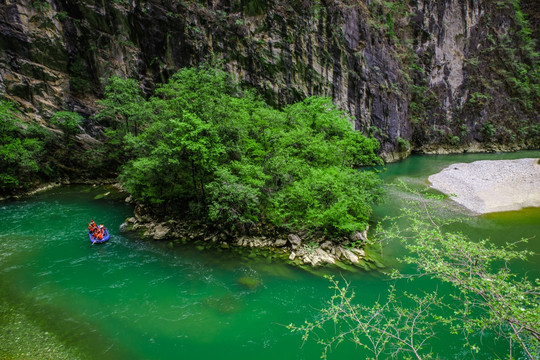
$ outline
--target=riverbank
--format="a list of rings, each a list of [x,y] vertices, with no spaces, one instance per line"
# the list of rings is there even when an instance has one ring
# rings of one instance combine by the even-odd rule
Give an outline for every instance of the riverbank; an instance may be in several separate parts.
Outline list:
[[[455,146],[440,144],[429,144],[418,147],[412,147],[409,143],[403,150],[379,154],[387,164],[394,163],[407,159],[412,155],[444,155],[467,154],[484,154],[507,153],[514,153],[522,151],[533,151],[538,148],[539,144],[532,142],[525,143],[523,142],[507,144],[481,143],[475,141],[459,146]]]
[[[37,186],[26,191],[15,192],[15,193],[5,196],[4,197],[0,196],[0,201],[8,200],[13,199],[19,199],[37,194],[46,191],[62,186],[69,185],[88,185],[97,186],[110,185],[122,190],[121,186],[116,178],[101,178],[103,179],[81,180],[82,179],[76,180],[65,179],[53,182],[43,183]]]
[[[122,227],[126,231],[133,231],[143,238],[161,241],[167,241],[170,245],[192,243],[201,249],[212,248],[229,249],[233,251],[247,252],[249,257],[261,256],[269,260],[281,261],[300,266],[309,266],[314,267],[328,265],[337,267],[343,270],[352,270],[360,268],[366,270],[376,269],[383,266],[380,260],[364,248],[368,240],[367,231],[353,233],[349,238],[345,237],[338,239],[329,239],[324,235],[305,232],[301,233],[288,233],[269,226],[255,229],[249,234],[244,234],[231,230],[218,228],[204,222],[193,219],[182,219],[172,218],[164,219],[160,216],[156,216],[146,207],[140,204],[135,207],[134,216],[126,220]]]
[[[527,207],[540,207],[540,169],[539,158],[525,158],[514,160],[491,160],[477,161],[470,163],[459,163],[453,164],[436,174],[432,175],[428,178],[432,188],[451,196],[451,199],[463,206],[475,214],[481,214],[517,210]]]

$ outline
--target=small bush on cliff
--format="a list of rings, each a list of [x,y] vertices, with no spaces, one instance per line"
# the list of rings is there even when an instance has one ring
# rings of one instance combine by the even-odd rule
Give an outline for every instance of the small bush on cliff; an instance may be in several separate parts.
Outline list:
[[[80,126],[84,118],[77,113],[69,111],[60,111],[55,113],[51,119],[51,123],[58,126],[63,132],[66,142],[72,142],[75,135],[80,132]]]
[[[310,229],[340,234],[365,228],[371,212],[371,204],[379,199],[381,188],[378,178],[371,172],[355,168],[382,162],[375,154],[378,144],[376,140],[364,137],[353,129],[349,116],[336,108],[328,98],[313,97],[280,110],[271,108],[249,91],[242,91],[227,73],[213,68],[181,69],[169,82],[158,87],[154,97],[138,105],[146,109],[146,117],[139,122],[145,126],[138,134],[128,132],[124,140],[131,158],[123,168],[121,177],[126,187],[138,201],[179,209],[195,211],[212,221],[246,230],[262,222],[269,222],[291,230]],[[104,107],[102,114],[125,108],[133,100],[120,94],[123,87],[119,85],[114,92],[111,88],[106,99],[101,102]]]

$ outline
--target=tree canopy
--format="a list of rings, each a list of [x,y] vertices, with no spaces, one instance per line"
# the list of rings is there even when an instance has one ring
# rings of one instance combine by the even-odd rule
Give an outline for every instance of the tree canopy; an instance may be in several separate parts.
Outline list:
[[[109,82],[98,119],[110,119],[115,113],[123,133],[122,142],[129,159],[122,169],[120,177],[128,191],[139,201],[189,210],[213,221],[246,230],[262,222],[293,230],[308,229],[337,234],[346,234],[352,231],[365,229],[371,212],[371,204],[377,202],[382,192],[381,184],[375,172],[361,168],[382,163],[376,154],[378,143],[375,139],[366,137],[354,130],[350,116],[333,105],[331,99],[323,97],[312,97],[279,110],[269,106],[251,91],[243,89],[225,72],[215,68],[183,68],[166,83],[158,86],[153,96],[145,101],[135,89],[133,81],[114,78]]]

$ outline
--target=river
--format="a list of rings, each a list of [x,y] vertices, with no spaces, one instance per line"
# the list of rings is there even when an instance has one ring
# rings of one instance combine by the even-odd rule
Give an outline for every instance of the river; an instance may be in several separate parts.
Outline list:
[[[168,243],[145,241],[120,231],[121,223],[133,213],[131,206],[108,195],[109,188],[85,186],[64,186],[19,200],[0,202],[0,358],[30,359],[35,358],[138,359],[318,359],[322,351],[314,339],[303,344],[300,336],[289,331],[285,326],[291,323],[299,324],[312,319],[332,294],[327,280],[320,273],[340,274],[330,269],[312,273],[284,264],[233,256],[227,250],[201,251],[190,245],[171,248]],[[500,244],[524,237],[531,238],[527,247],[540,254],[540,208],[473,217],[460,229],[474,238],[489,238]],[[427,186],[427,177],[454,162],[467,162],[483,159],[507,159],[540,156],[540,150],[507,154],[481,154],[434,156],[413,156],[401,162],[388,165],[382,176],[388,185],[399,180],[421,188]],[[391,282],[381,271],[360,271],[343,275],[354,287],[358,301],[368,305],[384,296]],[[461,339],[443,338],[433,342],[434,350],[444,359],[463,358]],[[104,244],[91,246],[86,233],[86,227],[90,219],[107,224],[112,240]],[[398,213],[402,203],[399,192],[391,190],[385,203],[375,208],[375,219]],[[363,350],[345,342],[330,353],[329,359],[366,358]],[[504,348],[485,333],[487,345],[476,355],[476,359],[491,359]],[[516,265],[517,271],[532,278],[540,276],[540,262],[538,254],[527,263]],[[399,244],[390,244],[384,251],[385,260],[389,267],[401,265],[392,260],[403,252]],[[434,282],[419,281],[409,286],[430,290]]]

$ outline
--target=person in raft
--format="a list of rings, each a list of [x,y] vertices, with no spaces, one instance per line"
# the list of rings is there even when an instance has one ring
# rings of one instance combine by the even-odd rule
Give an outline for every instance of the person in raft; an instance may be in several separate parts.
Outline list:
[[[103,239],[104,231],[104,227],[101,223],[99,226],[99,228],[92,219],[88,227],[89,231],[92,235],[95,240],[101,240]]]
[[[89,231],[89,232],[93,233],[97,228],[97,226],[93,220],[90,221],[92,222],[90,222],[88,227]]]
[[[100,224],[98,228],[98,239],[101,240],[103,239],[104,233],[104,228],[103,224]]]

